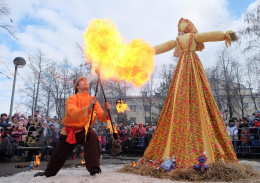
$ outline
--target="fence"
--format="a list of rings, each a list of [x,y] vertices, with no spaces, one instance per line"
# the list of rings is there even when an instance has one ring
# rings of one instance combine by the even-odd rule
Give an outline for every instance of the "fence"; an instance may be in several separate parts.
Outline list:
[[[235,151],[238,156],[238,157],[243,156],[248,156],[255,157],[260,155],[260,128],[255,127],[255,128],[250,127],[247,128],[240,128],[234,129],[231,136],[230,137],[232,141],[233,146]]]

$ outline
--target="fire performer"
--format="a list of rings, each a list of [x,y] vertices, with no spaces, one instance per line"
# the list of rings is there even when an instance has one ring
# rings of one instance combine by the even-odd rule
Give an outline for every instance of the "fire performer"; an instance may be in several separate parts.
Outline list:
[[[94,104],[94,111],[93,118],[91,124],[92,126],[95,122],[96,117],[100,122],[106,122],[109,118],[108,109],[111,108],[109,103],[107,101],[104,105],[104,112],[100,105],[97,101],[96,97],[93,97],[88,93],[89,85],[87,78],[84,76],[82,76],[77,79],[74,87],[75,91],[75,94],[69,97],[66,101],[66,111],[65,118],[61,121],[65,126],[61,132],[61,136],[53,154],[52,155],[49,163],[48,164],[47,169],[43,172],[38,172],[33,176],[47,176],[45,177],[55,176],[64,164],[67,158],[71,153],[78,143],[84,146],[84,156],[86,168],[92,176],[96,174],[101,172],[100,165],[100,152],[99,141],[96,133],[91,129],[88,133],[86,129],[85,131],[85,126],[90,122],[91,114]],[[86,136],[89,132],[89,142],[86,142]]]

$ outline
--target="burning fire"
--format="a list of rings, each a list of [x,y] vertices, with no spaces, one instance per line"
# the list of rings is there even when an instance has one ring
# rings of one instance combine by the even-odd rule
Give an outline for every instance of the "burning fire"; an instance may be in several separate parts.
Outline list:
[[[82,165],[85,165],[85,160],[81,160]]]
[[[110,134],[113,134],[113,129],[112,128],[111,121],[109,120],[107,120],[107,124],[108,124],[106,128],[106,129],[110,129]],[[117,128],[117,126],[118,125],[114,126],[114,133],[118,133]]]
[[[131,111],[128,107],[126,103],[121,99],[118,99],[116,102],[116,106],[118,113],[124,113],[126,110]]]
[[[126,82],[130,82],[134,84],[134,86],[139,87],[145,83],[149,78],[154,66],[154,50],[148,43],[143,40],[139,39],[133,39],[130,43],[126,44],[118,31],[115,27],[114,23],[107,19],[104,20],[100,19],[94,19],[89,21],[89,25],[84,34],[85,44],[85,50],[84,50],[87,60],[93,62],[92,72],[98,66],[103,77],[108,78],[116,78],[120,80],[125,80]]]
[[[40,164],[41,152],[38,156],[37,154],[34,162],[34,163],[37,168]]]

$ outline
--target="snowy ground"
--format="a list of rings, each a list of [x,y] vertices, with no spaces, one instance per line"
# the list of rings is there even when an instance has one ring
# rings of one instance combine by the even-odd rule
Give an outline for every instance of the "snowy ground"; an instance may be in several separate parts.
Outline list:
[[[33,175],[39,171],[34,170],[32,171],[23,172],[7,177],[1,177],[0,180],[1,183],[31,183],[29,182],[36,183],[80,183],[85,182],[92,183],[120,183],[124,182],[131,183],[163,183],[176,182],[178,181],[165,180],[136,175],[132,174],[119,173],[115,171],[124,165],[101,165],[102,172],[101,176],[100,174],[95,176],[90,176],[85,167],[62,169],[56,176],[47,178],[45,177],[33,177]],[[260,167],[260,163],[254,162],[242,161],[242,163],[248,163],[255,167]]]

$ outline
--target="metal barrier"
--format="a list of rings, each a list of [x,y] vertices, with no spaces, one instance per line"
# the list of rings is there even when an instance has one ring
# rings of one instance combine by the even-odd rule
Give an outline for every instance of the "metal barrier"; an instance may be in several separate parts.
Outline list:
[[[255,157],[259,155],[260,155],[260,128],[256,127],[255,128],[249,127],[246,127],[242,128],[238,128],[233,130],[233,136],[230,136],[233,146],[235,151],[238,156],[243,155],[251,155],[251,157]],[[246,134],[242,133],[242,130],[248,130],[249,132],[249,134],[245,133]],[[249,137],[245,139],[247,140],[241,140],[241,136],[245,136]],[[235,130],[237,130],[237,132],[241,130],[241,133],[234,133]],[[237,140],[236,138],[237,136]]]

